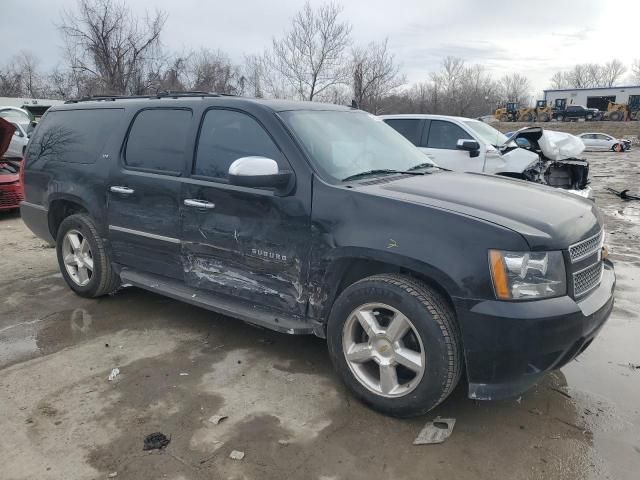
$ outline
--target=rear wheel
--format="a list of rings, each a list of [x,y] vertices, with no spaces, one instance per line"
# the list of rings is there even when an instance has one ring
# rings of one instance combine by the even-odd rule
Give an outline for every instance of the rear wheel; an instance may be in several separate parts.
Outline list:
[[[538,121],[543,122],[548,122],[550,119],[550,117],[548,113],[544,112],[540,114],[538,118]]]
[[[526,122],[532,122],[534,119],[532,114],[528,113],[527,113],[522,116],[521,121]]]
[[[622,116],[620,112],[616,111],[610,113],[609,118],[612,121],[620,121],[622,118]]]
[[[408,276],[385,274],[370,277],[355,283],[343,291],[333,306],[328,325],[327,336],[331,359],[342,379],[358,398],[375,409],[394,416],[405,417],[423,414],[435,407],[450,394],[458,382],[462,371],[462,357],[459,336],[452,309],[438,293],[423,283]]]
[[[92,298],[111,293],[119,287],[120,281],[119,277],[113,270],[109,253],[104,242],[98,233],[95,224],[89,215],[82,213],[69,216],[63,220],[58,230],[56,242],[56,247],[59,266],[64,279],[72,290],[79,295]]]
[[[566,119],[565,118],[563,115],[557,115],[557,121],[562,122]]]

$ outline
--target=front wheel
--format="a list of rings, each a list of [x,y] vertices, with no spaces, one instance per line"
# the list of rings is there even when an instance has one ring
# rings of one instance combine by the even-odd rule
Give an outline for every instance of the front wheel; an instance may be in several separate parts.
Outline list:
[[[426,413],[447,398],[459,381],[463,366],[460,338],[453,310],[440,294],[422,282],[403,275],[383,274],[366,278],[346,288],[335,302],[329,319],[327,333],[329,351],[333,364],[343,380],[358,398],[373,408],[386,414],[401,417],[408,417]]]
[[[617,143],[613,145],[612,150],[619,153],[620,151],[621,153],[624,149],[623,145],[619,143]]]
[[[120,283],[119,277],[113,269],[111,263],[110,255],[104,241],[98,233],[94,222],[90,216],[82,213],[69,216],[63,220],[57,232],[56,247],[58,261],[61,272],[66,282],[71,289],[80,296],[92,298],[108,294],[116,291]]]

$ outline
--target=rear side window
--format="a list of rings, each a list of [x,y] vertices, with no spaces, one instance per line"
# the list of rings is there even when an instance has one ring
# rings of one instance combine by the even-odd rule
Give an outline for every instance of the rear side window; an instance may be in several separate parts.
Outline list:
[[[191,110],[171,109],[147,109],[138,113],[135,118],[128,137],[125,154],[125,162],[127,166],[176,174],[182,172],[185,162],[185,152],[187,145],[187,139],[191,124],[192,114]]]
[[[282,171],[288,169],[287,163],[279,149],[261,125],[249,115],[235,111],[214,109],[206,112],[200,131],[193,174],[203,176],[223,179],[227,178],[230,165],[239,158],[250,156],[262,156],[275,160]]]
[[[449,149],[457,149],[457,141],[460,139],[472,139],[472,136],[458,126],[448,121],[432,120],[429,132],[428,142],[427,146],[430,148]]]
[[[419,145],[420,139],[420,123],[421,123],[419,119],[389,119],[384,121],[390,126],[400,133],[415,145]]]
[[[50,111],[36,129],[29,145],[27,155],[29,165],[39,161],[56,161],[73,163],[90,164],[95,163],[100,155],[110,134],[116,126],[122,114],[123,109],[83,109],[81,110],[72,110]]]

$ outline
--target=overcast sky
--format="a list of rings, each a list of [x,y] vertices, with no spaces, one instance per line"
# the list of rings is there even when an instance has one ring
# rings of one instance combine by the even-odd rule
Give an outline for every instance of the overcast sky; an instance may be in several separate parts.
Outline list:
[[[435,70],[444,56],[453,55],[484,65],[497,76],[511,71],[528,75],[537,93],[548,86],[549,79],[554,72],[582,62],[604,62],[616,57],[628,64],[640,56],[640,37],[636,19],[640,18],[640,0],[538,0],[534,2],[491,0],[344,0],[344,18],[353,24],[353,41],[360,43],[389,38],[390,45],[409,81],[414,82],[427,78],[429,72]],[[162,40],[166,48],[179,51],[203,46],[228,52],[233,59],[240,61],[244,53],[260,53],[274,36],[280,36],[303,2],[291,0],[251,0],[229,1],[185,0],[128,0],[135,11],[158,8],[169,14]],[[62,62],[62,41],[55,24],[59,22],[61,9],[72,9],[77,0],[0,0],[0,34],[3,39],[0,51],[0,66],[21,49],[29,50],[37,56],[44,69]],[[324,2],[312,1],[314,5]]]

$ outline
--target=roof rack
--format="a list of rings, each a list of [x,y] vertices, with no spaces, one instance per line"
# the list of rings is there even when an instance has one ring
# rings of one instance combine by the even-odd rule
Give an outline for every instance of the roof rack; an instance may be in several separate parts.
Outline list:
[[[209,97],[236,96],[232,94],[200,91],[169,91],[163,91],[150,95],[133,95],[129,96],[125,95],[99,95],[87,96],[76,99],[66,100],[66,104],[94,101],[113,101],[125,99],[150,99],[173,98],[196,97]]]

